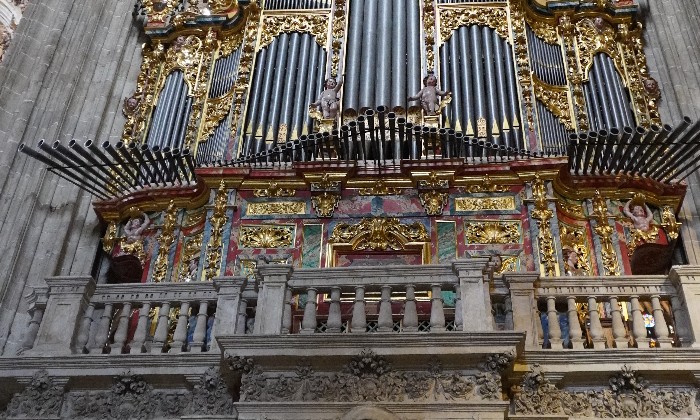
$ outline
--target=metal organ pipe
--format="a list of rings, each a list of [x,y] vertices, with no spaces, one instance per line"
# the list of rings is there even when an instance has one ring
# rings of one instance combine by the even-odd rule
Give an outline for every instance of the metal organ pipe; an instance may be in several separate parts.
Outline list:
[[[324,80],[317,80],[322,79],[323,69],[325,68],[322,63],[321,57],[324,51],[314,41],[313,37],[309,36],[311,39],[311,54],[307,71],[307,81],[303,84],[306,91],[306,101],[301,105],[303,109],[302,113],[302,117],[305,125],[310,128],[312,124],[310,117],[307,114],[308,104],[313,103],[324,88]],[[298,96],[303,97],[303,95]]]
[[[460,74],[463,79],[460,85],[461,89],[463,106],[463,117],[456,116],[463,121],[460,128],[459,126],[459,131],[465,130],[471,122],[473,128],[475,124],[473,120],[473,110],[472,101],[474,96],[472,93],[472,74],[470,70],[470,59],[472,59],[469,42],[468,31],[468,26],[463,26],[458,29],[458,33],[453,35],[453,37],[458,36],[461,49],[460,62],[460,72],[454,75]],[[454,96],[458,96],[458,92],[457,88],[450,85],[442,85],[447,86],[455,92]],[[456,124],[452,127],[458,127]],[[457,98],[453,97],[453,101]],[[447,90],[447,87],[442,88]]]
[[[475,91],[474,94],[476,100],[475,105],[475,120],[482,118],[486,119],[486,102],[485,104],[486,95],[484,83],[482,67],[483,57],[480,28],[476,25],[470,26],[471,36],[472,68]],[[476,133],[476,127],[473,127],[475,135]]]
[[[449,59],[451,81],[450,89],[456,93],[462,92],[462,95],[455,94],[452,101],[451,106],[453,114],[453,125],[457,126],[458,122],[462,119],[463,114],[462,109],[462,99],[469,101],[469,97],[463,94],[464,91],[461,86],[462,84],[459,76],[460,74],[459,60],[460,56],[459,43],[459,39],[454,33],[448,42],[450,54]],[[466,55],[461,56],[462,60],[467,60]],[[467,127],[464,125],[463,129]]]
[[[391,60],[387,58],[391,57],[392,26],[391,23],[393,1],[379,0],[378,11],[379,21],[377,25],[377,40],[378,42],[376,55],[377,55],[376,75],[375,104],[378,106],[390,106],[391,96],[391,83],[390,79],[384,76],[391,74]]]
[[[311,47],[315,47],[315,43],[312,37],[307,35],[301,35],[302,43],[300,53],[299,63],[295,81],[296,91],[295,97],[297,102],[295,103],[293,117],[289,133],[293,132],[295,137],[299,137],[302,133],[303,129],[305,112],[308,108],[308,105],[316,100],[306,102],[306,90],[313,91],[312,86],[306,79],[307,74],[305,72],[308,67],[310,51]]]
[[[503,130],[504,126],[507,121],[506,115],[506,100],[505,96],[506,92],[506,83],[505,79],[503,51],[501,39],[495,31],[491,33],[494,47],[494,54],[496,62],[495,69],[496,74],[498,106],[497,107],[499,114],[502,120],[499,129]],[[508,147],[512,146],[510,139],[510,130],[507,132],[502,132],[504,144]]]
[[[286,125],[288,130],[282,142],[286,142],[292,133],[292,127],[290,126],[292,122],[292,113],[294,106],[295,91],[297,71],[297,67],[299,56],[300,44],[301,42],[299,33],[293,32],[290,37],[290,50],[285,73],[284,90],[281,99],[281,116],[283,119],[282,123]],[[276,141],[280,138],[277,134],[273,140]],[[276,132],[279,133],[279,125]],[[275,130],[274,125],[272,130]]]
[[[406,20],[406,0],[394,0],[392,15],[392,37],[391,72],[392,76],[391,81],[391,102],[390,106],[405,108],[407,104],[406,91],[406,51],[407,47],[406,40],[406,31],[407,27]],[[416,93],[412,92],[409,95]]]
[[[271,95],[274,79],[275,69],[278,64],[278,48],[281,42],[279,37],[272,40],[268,48],[268,54],[267,63],[265,68],[264,79],[262,89],[260,106],[255,115],[257,123],[254,127],[255,130],[253,135],[255,139],[254,153],[262,152],[265,141],[265,134],[267,131],[267,125],[269,114],[268,108],[272,99]],[[258,137],[258,132],[261,135]]]
[[[251,93],[249,98],[248,113],[244,127],[245,144],[244,147],[244,154],[248,155],[252,153],[253,144],[255,133],[257,126],[255,117],[257,112],[262,94],[263,69],[266,69],[266,58],[270,45],[260,51],[258,54],[254,71],[252,86],[250,90]]]
[[[594,61],[596,68],[596,73],[598,73],[604,87],[601,88],[606,96],[607,102],[612,105],[606,108],[611,109],[615,128],[623,125],[621,110],[621,105],[612,85],[612,76],[607,62],[601,54],[594,55]],[[609,126],[610,129],[613,126]]]
[[[359,103],[358,105],[360,109],[373,107],[374,103],[375,79],[374,74],[381,79],[384,75],[376,73],[376,43],[381,40],[377,38],[377,0],[364,0],[364,13],[361,62],[359,64],[361,68]],[[358,62],[353,64],[357,66]]]
[[[407,39],[408,41],[406,53],[406,62],[408,66],[407,73],[408,92],[412,95],[419,91],[422,85],[421,68],[421,44],[420,31],[421,27],[420,16],[420,2],[416,1],[407,1]]]
[[[359,107],[359,95],[361,79],[361,66],[357,64],[360,63],[362,55],[362,41],[363,29],[364,7],[365,0],[354,0],[348,3],[350,8],[346,58],[346,76],[344,92],[344,107],[357,110]]]
[[[506,77],[508,88],[508,103],[510,108],[511,126],[515,139],[515,147],[522,149],[524,145],[524,142],[522,138],[522,127],[520,127],[519,118],[519,102],[520,104],[516,83],[516,78],[514,60],[511,46],[504,40],[501,40],[504,47],[506,70]]]
[[[278,39],[280,44],[278,48],[278,53],[275,66],[275,76],[274,80],[270,106],[268,111],[265,112],[270,116],[269,125],[263,123],[263,138],[267,141],[272,144],[276,143],[277,138],[281,104],[280,98],[282,97],[283,86],[286,72],[284,70],[286,66],[289,49],[288,45],[290,34],[282,33]],[[272,137],[268,139],[268,129],[271,129],[271,133]]]
[[[483,45],[486,82],[486,88],[488,95],[488,107],[487,132],[493,136],[500,130],[497,121],[497,106],[494,61],[491,33],[493,29],[486,27],[482,27],[482,39]]]

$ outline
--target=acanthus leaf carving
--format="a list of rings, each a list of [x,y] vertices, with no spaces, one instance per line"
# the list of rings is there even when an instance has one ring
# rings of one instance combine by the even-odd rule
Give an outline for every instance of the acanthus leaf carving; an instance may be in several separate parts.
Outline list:
[[[354,226],[343,222],[336,225],[329,239],[330,243],[350,243],[353,250],[370,250],[377,251],[400,250],[404,249],[405,245],[412,242],[425,242],[430,240],[425,226],[418,221],[411,224],[401,224],[397,218],[366,218]]]
[[[56,385],[46,370],[40,370],[34,374],[26,388],[22,392],[15,394],[6,409],[5,415],[9,417],[42,418],[52,417],[59,418],[63,404],[64,388],[60,385]],[[5,418],[2,414],[0,412],[0,417]]]

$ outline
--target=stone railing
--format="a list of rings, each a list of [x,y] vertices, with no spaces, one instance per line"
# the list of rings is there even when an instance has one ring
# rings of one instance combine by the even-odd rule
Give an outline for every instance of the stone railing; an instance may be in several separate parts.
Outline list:
[[[700,284],[691,273],[699,270],[695,267],[675,267],[669,276],[570,277],[538,278],[535,274],[521,273],[505,274],[504,279],[510,289],[514,329],[528,331],[527,347],[556,350],[571,349],[635,348],[683,346],[693,346],[700,330],[700,321],[695,314],[687,309],[700,306]]]
[[[37,288],[31,296],[33,314],[25,336],[23,351],[29,354],[120,354],[201,352],[218,351],[218,347],[210,343],[214,333],[228,335],[245,333],[246,311],[250,301],[254,302],[254,296],[243,290],[247,279],[241,277],[219,278],[212,282],[96,285],[92,278],[68,277],[46,278],[48,288]]]

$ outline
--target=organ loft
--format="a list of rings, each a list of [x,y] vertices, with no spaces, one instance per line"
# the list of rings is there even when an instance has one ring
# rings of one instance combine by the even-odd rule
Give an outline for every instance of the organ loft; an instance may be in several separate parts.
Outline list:
[[[31,0],[0,67],[0,86],[20,86],[21,48],[32,51],[31,36],[46,36],[47,50],[38,54],[48,72],[25,92],[38,96],[26,118],[18,113],[12,126],[23,127],[8,167],[22,176],[8,201],[22,210],[0,235],[18,245],[0,288],[0,408],[3,418],[76,419],[481,419],[698,418],[700,267],[696,234],[697,169],[700,165],[700,79],[688,73],[680,84],[678,67],[700,65],[692,31],[699,23],[697,5],[689,1],[583,0],[138,0],[133,8],[101,0],[33,4]],[[672,22],[679,22],[689,42],[679,42]],[[23,102],[8,95],[0,108]]]

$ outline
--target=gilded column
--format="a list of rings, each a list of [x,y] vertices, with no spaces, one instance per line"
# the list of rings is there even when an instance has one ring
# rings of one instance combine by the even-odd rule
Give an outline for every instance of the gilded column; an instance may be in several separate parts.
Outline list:
[[[548,276],[556,276],[557,272],[556,268],[557,266],[553,235],[552,236],[550,221],[554,214],[552,210],[550,209],[546,195],[546,187],[544,182],[537,174],[532,183],[532,194],[534,201],[534,207],[531,213],[532,217],[536,221],[538,232],[537,238],[543,275]]]
[[[166,278],[168,267],[170,249],[175,241],[175,230],[177,219],[177,210],[174,205],[174,201],[171,200],[169,206],[164,212],[163,223],[159,240],[159,248],[152,277],[154,282],[161,282]]]
[[[213,213],[210,219],[211,233],[207,247],[206,254],[205,279],[210,280],[219,274],[221,266],[223,247],[223,230],[228,218],[226,214],[226,208],[228,193],[223,180],[222,180],[216,194]]]
[[[595,222],[593,229],[600,239],[600,249],[603,266],[605,271],[605,275],[612,276],[616,276],[620,275],[620,269],[617,255],[612,240],[614,229],[608,222],[608,211],[606,201],[597,190],[592,200],[593,208],[593,219]]]

